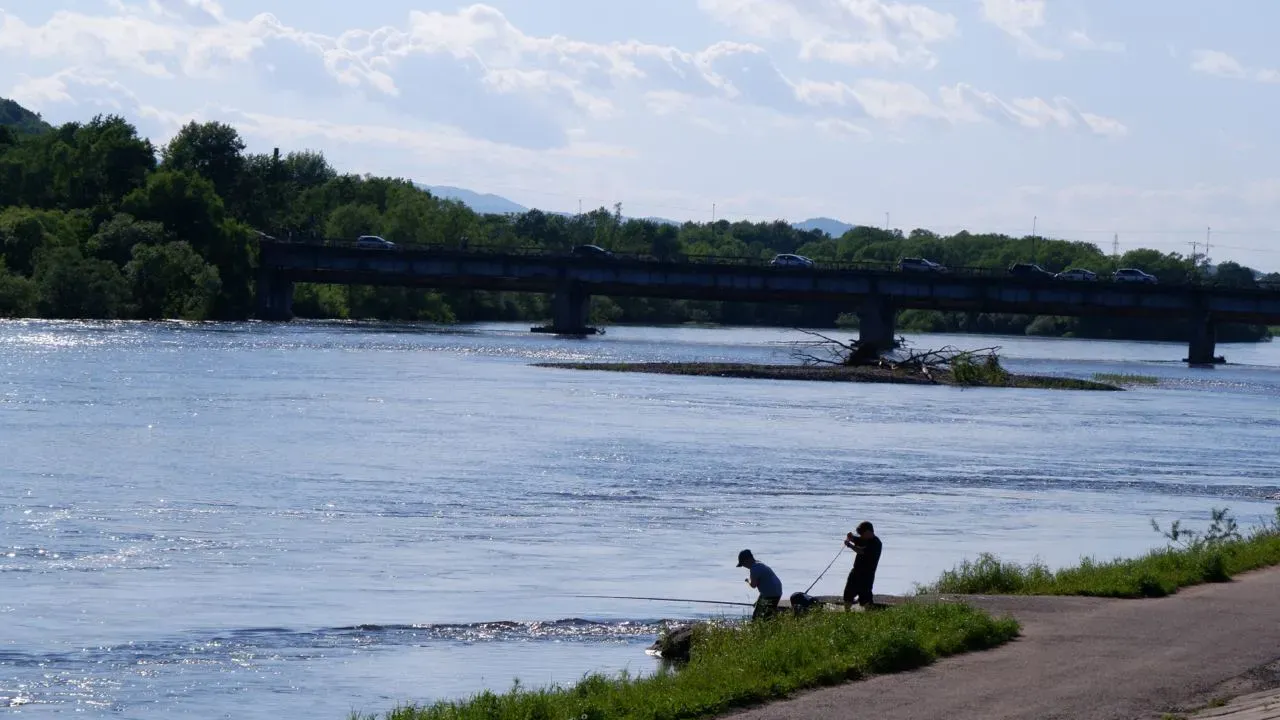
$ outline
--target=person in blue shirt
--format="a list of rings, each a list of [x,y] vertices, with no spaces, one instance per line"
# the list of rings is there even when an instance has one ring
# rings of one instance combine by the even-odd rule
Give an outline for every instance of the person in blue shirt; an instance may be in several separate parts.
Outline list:
[[[759,596],[754,608],[752,616],[752,620],[774,616],[777,611],[782,594],[782,583],[776,574],[766,565],[754,559],[752,552],[748,549],[744,549],[739,553],[737,566],[749,568],[749,577],[745,579],[749,586],[759,591]]]

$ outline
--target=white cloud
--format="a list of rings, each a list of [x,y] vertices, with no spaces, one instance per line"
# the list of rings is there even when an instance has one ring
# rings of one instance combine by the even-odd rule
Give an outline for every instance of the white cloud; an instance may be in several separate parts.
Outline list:
[[[802,82],[796,90],[802,101],[816,107],[857,105],[865,115],[874,119],[894,123],[917,119],[939,120],[957,124],[1002,120],[1032,129],[1082,129],[1097,135],[1119,137],[1128,134],[1128,128],[1119,120],[1079,110],[1068,98],[1056,97],[1051,101],[1039,97],[1021,98],[1006,102],[991,92],[980,91],[964,83],[940,88],[936,99],[913,85],[900,82],[870,79],[861,79],[852,83],[832,82]]]
[[[1120,137],[1128,134],[1128,128],[1120,120],[1080,111],[1072,101],[1064,97],[1056,97],[1051,101],[1039,97],[1019,98],[1006,102],[991,93],[979,91],[962,83],[942,90],[945,104],[959,114],[972,112],[982,117],[994,119],[1002,118],[1029,129],[1041,129],[1053,127],[1064,129],[1084,129],[1094,134],[1112,137]]]
[[[1230,54],[1224,52],[1212,50],[1194,50],[1191,55],[1192,59],[1191,68],[1194,72],[1209,75],[1228,78],[1247,79],[1263,83],[1280,83],[1280,70],[1265,68],[1253,68],[1247,67]]]
[[[1117,41],[1099,41],[1092,38],[1085,32],[1080,30],[1069,32],[1066,39],[1069,44],[1078,49],[1085,50],[1090,50],[1113,53],[1121,53],[1125,51],[1126,47],[1124,43]]]
[[[983,16],[985,20],[999,28],[1017,41],[1019,52],[1027,56],[1039,59],[1055,60],[1064,57],[1061,51],[1043,45],[1032,37],[1028,31],[1043,27],[1046,23],[1046,0],[981,0]]]
[[[929,46],[955,37],[958,23],[956,17],[919,4],[906,4],[873,0],[698,0],[699,7],[719,22],[754,37],[771,40],[791,40],[799,46],[798,58],[809,61],[815,60],[852,66],[887,65],[934,66],[936,58]]]
[[[255,150],[320,148],[344,171],[390,174],[508,194],[523,203],[570,209],[580,195],[602,205],[624,198],[632,211],[660,197],[684,207],[718,204],[763,216],[827,214],[857,221],[893,210],[895,221],[914,212],[947,222],[964,222],[1026,172],[1023,153],[1069,151],[1054,178],[1068,184],[1101,164],[1092,153],[1131,151],[1141,143],[1096,143],[1128,132],[1124,121],[1081,109],[1049,87],[1035,92],[993,94],[953,80],[922,83],[916,70],[932,67],[942,50],[989,56],[990,48],[965,46],[954,17],[914,4],[859,0],[703,0],[701,8],[736,29],[695,46],[681,47],[659,34],[650,42],[540,35],[527,31],[494,7],[476,4],[453,12],[413,12],[392,26],[314,33],[306,15],[235,17],[237,3],[188,0],[117,0],[114,10],[43,13],[0,13],[0,95],[10,95],[57,121],[117,110],[159,143],[189,119],[231,121]],[[909,183],[870,172],[850,179],[849,166],[881,167],[902,161],[920,169]],[[954,127],[948,152],[913,150]],[[983,87],[1010,81],[998,62]],[[1034,72],[1021,67],[1014,87],[1036,82]],[[1027,142],[1043,132],[1058,136],[1053,143]],[[1050,37],[1043,24],[1024,31]],[[657,205],[643,212],[677,216]],[[896,207],[907,196],[921,208]],[[758,14],[732,18],[731,8]]]
[[[843,119],[827,118],[818,121],[815,125],[818,129],[835,136],[842,138],[852,138],[864,140],[869,139],[872,135],[870,130]]]
[[[816,105],[848,106],[853,116],[895,123],[918,118],[967,123],[993,116],[960,102],[940,102],[913,85],[894,80],[863,77],[846,84],[790,79],[777,67],[765,47],[723,40],[696,51],[638,41],[588,42],[563,37],[526,34],[495,7],[477,3],[452,13],[412,11],[405,26],[350,30],[333,37],[292,27],[265,13],[244,21],[229,18],[215,0],[149,0],[147,7],[117,2],[117,14],[98,16],[62,11],[35,28],[10,15],[0,16],[0,50],[69,61],[80,67],[112,68],[164,78],[243,79],[247,70],[275,86],[308,94],[353,90],[399,113],[440,126],[464,128],[480,139],[532,148],[554,148],[569,143],[566,127],[615,119],[637,109],[670,116],[691,99],[714,98],[763,107],[785,115],[814,115]],[[931,65],[934,59],[928,45],[956,36],[956,18],[921,5],[859,0],[698,0],[701,9],[751,35],[796,40],[800,59],[850,65]],[[1051,103],[1035,98],[1007,103],[981,93],[982,104],[1029,127],[1085,128],[1099,134],[1123,134],[1122,123],[1076,110],[1059,98]],[[984,0],[984,5],[1005,27],[1019,31],[1043,25],[1043,3],[1036,0]],[[699,117],[707,126],[724,127],[712,118]]]
[[[145,103],[120,82],[91,72],[72,68],[49,76],[36,78],[25,77],[8,92],[8,97],[26,107],[44,111],[51,106],[63,104],[82,108],[85,116],[98,113],[115,114],[127,117],[136,123],[141,120],[147,122],[146,133],[159,142],[165,141],[193,116],[168,111]]]

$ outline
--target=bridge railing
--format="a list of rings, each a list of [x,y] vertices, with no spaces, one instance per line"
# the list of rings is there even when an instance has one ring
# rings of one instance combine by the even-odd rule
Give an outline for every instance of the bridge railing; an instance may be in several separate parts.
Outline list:
[[[919,271],[903,271],[896,261],[832,261],[814,260],[815,268],[791,266],[771,266],[772,258],[741,256],[684,255],[662,258],[646,253],[632,253],[612,251],[613,259],[698,266],[721,266],[766,268],[782,272],[802,272],[816,270],[915,274]],[[581,257],[572,255],[569,249],[557,251],[544,246],[522,245],[503,245],[488,243],[396,244],[394,251],[431,252],[475,256],[502,256],[572,258],[591,260],[591,256]],[[1184,287],[1191,286],[1213,289],[1253,290],[1280,293],[1280,282],[1263,282],[1252,288],[1224,284],[1211,277],[1196,277],[1177,282],[1161,281],[1164,286]],[[1006,268],[955,266],[947,266],[944,275],[981,278],[1009,278],[1010,274]],[[357,247],[355,241],[314,239],[278,239],[267,236],[264,240],[281,245],[318,246],[350,249]],[[1104,273],[1099,273],[1095,282],[1129,285]]]

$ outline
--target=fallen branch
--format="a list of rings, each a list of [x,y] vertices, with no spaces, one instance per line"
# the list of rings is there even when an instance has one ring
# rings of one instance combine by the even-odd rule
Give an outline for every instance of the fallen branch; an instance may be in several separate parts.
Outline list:
[[[976,381],[975,374],[980,374],[985,382],[998,381],[1008,375],[999,364],[999,346],[965,350],[949,345],[941,348],[915,351],[910,350],[904,337],[897,340],[898,351],[880,354],[873,346],[864,344],[857,340],[843,341],[815,331],[796,329],[815,339],[785,343],[791,346],[791,357],[806,366],[874,366],[897,372],[917,373],[931,382],[938,383],[937,373],[956,373],[958,369],[961,374]]]

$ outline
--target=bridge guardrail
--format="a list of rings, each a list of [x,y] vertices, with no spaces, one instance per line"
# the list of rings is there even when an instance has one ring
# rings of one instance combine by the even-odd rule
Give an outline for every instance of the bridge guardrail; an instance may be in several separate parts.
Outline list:
[[[395,249],[382,251],[414,251],[460,253],[469,255],[534,257],[541,256],[557,259],[573,258],[591,261],[590,257],[574,258],[567,248],[559,253],[541,246],[478,244],[396,244]],[[649,254],[612,251],[615,258],[644,262],[676,263],[686,265],[702,265],[771,268],[771,258],[732,256],[689,255],[663,259]],[[780,272],[803,272],[809,270],[853,271],[869,272],[927,274],[921,271],[903,271],[895,261],[815,261],[815,268],[795,267],[773,267]],[[1164,287],[1197,287],[1215,289],[1252,290],[1280,293],[1280,283],[1274,282],[1260,283],[1252,288],[1221,284],[1210,277],[1180,282],[1160,282]],[[947,266],[944,276],[1010,278],[1008,270],[1004,268],[957,266]],[[265,236],[263,240],[282,245],[316,246],[355,249],[355,242],[344,240],[282,239]],[[1126,286],[1131,284],[1100,273],[1094,282]],[[1073,284],[1078,281],[1058,281]]]

